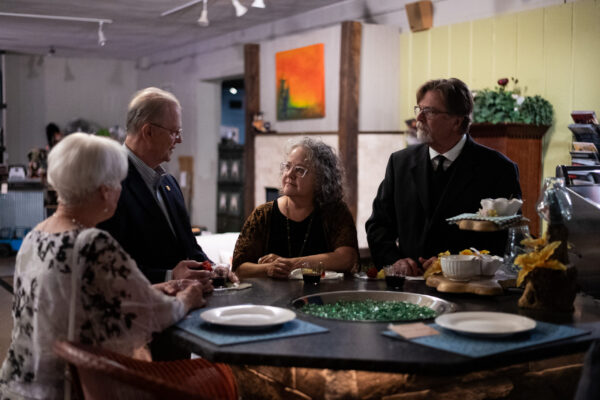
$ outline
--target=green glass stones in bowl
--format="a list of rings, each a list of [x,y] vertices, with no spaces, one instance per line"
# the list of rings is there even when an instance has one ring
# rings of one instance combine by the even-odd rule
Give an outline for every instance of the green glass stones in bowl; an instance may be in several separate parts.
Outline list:
[[[382,291],[339,291],[335,292],[327,292],[304,296],[293,300],[292,304],[296,311],[317,317],[344,321],[365,322],[406,322],[432,319],[444,313],[455,311],[456,306],[452,303],[436,297],[414,293]]]

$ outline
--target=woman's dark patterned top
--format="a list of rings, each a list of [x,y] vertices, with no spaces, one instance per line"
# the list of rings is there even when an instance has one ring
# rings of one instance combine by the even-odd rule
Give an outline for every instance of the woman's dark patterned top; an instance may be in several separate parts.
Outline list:
[[[182,303],[152,288],[135,263],[110,234],[97,228],[56,233],[50,233],[34,230],[27,235],[17,256],[14,279],[13,324],[12,341],[5,360],[0,371],[0,399],[53,399],[63,398],[65,364],[53,354],[52,347],[54,340],[67,339],[72,280],[74,272],[77,291],[75,295],[75,340],[88,344],[101,346],[128,355],[151,340],[152,332],[161,331],[183,317],[185,311]]]

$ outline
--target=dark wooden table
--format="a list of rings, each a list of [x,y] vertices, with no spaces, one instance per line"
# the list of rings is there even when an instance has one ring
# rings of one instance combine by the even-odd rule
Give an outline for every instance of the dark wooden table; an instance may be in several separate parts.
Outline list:
[[[588,296],[578,295],[575,304],[575,312],[566,314],[535,312],[519,309],[516,303],[521,294],[520,290],[508,291],[498,296],[483,296],[463,294],[444,294],[426,286],[423,281],[407,281],[403,291],[432,295],[455,303],[458,307],[457,311],[498,311],[525,315],[537,320],[570,325],[590,331],[587,335],[497,355],[479,358],[472,358],[386,337],[381,334],[388,323],[346,322],[322,319],[298,313],[298,317],[329,329],[328,333],[301,336],[226,346],[217,346],[175,327],[166,331],[161,338],[162,345],[193,352],[211,361],[242,365],[266,365],[287,367],[292,366],[313,368],[352,369],[432,375],[446,375],[500,367],[517,363],[582,352],[588,348],[592,341],[600,338],[600,302]],[[292,308],[291,303],[293,299],[312,293],[345,290],[386,290],[385,281],[366,281],[350,278],[342,280],[322,281],[319,287],[306,286],[299,280],[282,281],[267,279],[249,279],[253,286],[246,290],[215,293],[208,298],[209,307],[215,307],[249,303]]]

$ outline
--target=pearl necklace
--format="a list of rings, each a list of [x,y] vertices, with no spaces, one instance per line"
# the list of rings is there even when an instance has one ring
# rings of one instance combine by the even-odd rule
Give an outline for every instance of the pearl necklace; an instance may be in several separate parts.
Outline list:
[[[311,215],[307,229],[304,238],[300,251],[297,257],[301,257],[310,234],[312,224],[314,216],[314,209]],[[287,245],[288,243],[288,255],[291,259],[292,256],[291,245],[291,239],[289,219],[286,215]],[[289,208],[289,198],[286,203],[286,211],[287,215],[290,215]]]
[[[89,228],[75,218],[70,218],[70,222],[77,227],[77,229],[83,230]],[[61,218],[61,215],[57,215],[56,213],[52,215],[52,217]],[[62,217],[68,219],[69,217],[65,215],[62,215]]]

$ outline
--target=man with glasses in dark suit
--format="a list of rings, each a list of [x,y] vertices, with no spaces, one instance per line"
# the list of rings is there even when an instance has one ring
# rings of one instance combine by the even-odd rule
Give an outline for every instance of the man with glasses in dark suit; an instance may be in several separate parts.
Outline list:
[[[503,155],[496,151],[475,143],[468,134],[474,101],[466,84],[457,78],[427,81],[417,92],[417,104],[414,108],[417,121],[417,135],[422,143],[393,153],[390,157],[385,174],[374,201],[372,214],[366,223],[367,237],[372,258],[377,267],[392,265],[410,275],[420,275],[435,260],[438,253],[449,250],[454,254],[465,248],[473,247],[490,250],[494,254],[502,254],[507,234],[503,232],[476,232],[459,230],[457,225],[447,223],[445,219],[467,212],[476,212],[480,206],[480,200],[486,198],[521,198],[521,192],[517,165]]]
[[[211,290],[210,272],[202,270],[202,262],[209,259],[197,243],[192,231],[182,192],[175,178],[164,170],[160,163],[169,161],[176,145],[182,142],[181,115],[181,105],[173,94],[157,88],[150,87],[137,92],[129,104],[127,119],[127,134],[125,142],[129,164],[128,175],[122,183],[122,191],[115,214],[112,218],[98,226],[110,232],[136,261],[140,269],[153,284],[172,279],[197,279],[205,285],[205,290]]]

